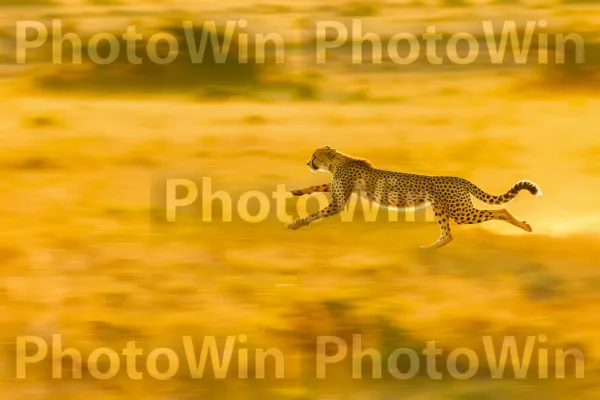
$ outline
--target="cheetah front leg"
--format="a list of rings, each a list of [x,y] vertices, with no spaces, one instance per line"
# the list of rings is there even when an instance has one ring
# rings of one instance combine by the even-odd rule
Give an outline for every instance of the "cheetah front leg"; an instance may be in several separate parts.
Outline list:
[[[308,225],[312,222],[316,220],[334,215],[340,212],[341,208],[337,204],[332,202],[330,205],[324,208],[316,213],[311,214],[303,218],[299,218],[285,226],[290,229],[296,230],[305,225]]]
[[[436,220],[440,228],[440,238],[435,242],[428,246],[421,246],[422,249],[430,250],[439,248],[451,242],[453,239],[450,229],[449,221],[449,217],[446,211],[442,208],[436,205],[432,205],[435,215]]]
[[[295,196],[300,196],[317,192],[330,192],[331,190],[331,185],[330,183],[326,183],[326,184],[310,186],[306,188],[298,189],[291,189],[289,192],[293,194]]]
[[[315,213],[309,215],[303,218],[299,218],[285,226],[290,229],[296,230],[305,225],[307,225],[316,220],[337,214],[343,210],[348,199],[351,193],[350,186],[338,182],[332,191],[332,198],[330,204],[326,207]]]

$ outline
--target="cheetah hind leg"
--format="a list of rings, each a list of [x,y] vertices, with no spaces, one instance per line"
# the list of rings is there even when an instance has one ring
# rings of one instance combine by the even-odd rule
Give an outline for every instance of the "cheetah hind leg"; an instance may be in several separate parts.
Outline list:
[[[478,210],[474,209],[467,213],[466,221],[459,220],[458,224],[472,224],[484,222],[490,220],[499,220],[507,222],[524,230],[528,232],[532,232],[531,226],[525,221],[520,220],[513,215],[506,209],[488,210]]]
[[[439,248],[451,242],[453,239],[450,229],[449,221],[449,217],[444,209],[435,205],[431,205],[435,214],[436,221],[440,227],[440,238],[435,242],[427,246],[422,246],[419,248],[426,250],[431,250]]]
[[[503,213],[506,217],[508,222],[528,232],[532,232],[532,227],[525,221],[520,220],[513,215],[507,210],[506,209],[502,209],[500,210],[493,210],[496,212],[501,214]]]

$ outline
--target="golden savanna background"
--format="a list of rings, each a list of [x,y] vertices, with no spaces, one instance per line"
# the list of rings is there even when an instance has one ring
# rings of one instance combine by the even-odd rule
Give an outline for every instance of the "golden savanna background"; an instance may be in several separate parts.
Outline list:
[[[600,44],[597,40],[600,4],[592,0],[423,0],[273,1],[1,0],[0,5],[1,174],[0,389],[1,399],[287,399],[412,399],[597,399],[600,395],[600,240],[598,236],[600,188]],[[506,208],[533,226],[532,235],[497,221],[471,226],[452,225],[455,241],[434,253],[419,252],[419,246],[438,239],[438,226],[429,219],[402,215],[398,222],[366,222],[359,214],[353,224],[335,217],[292,232],[276,216],[273,198],[268,218],[258,224],[241,221],[236,209],[241,194],[254,189],[271,196],[280,184],[289,189],[327,182],[328,174],[309,172],[305,163],[314,149],[325,144],[370,160],[378,167],[413,173],[463,176],[491,194],[502,194],[521,178],[536,181],[545,193],[540,199],[523,192]],[[183,356],[178,374],[163,382],[148,375],[144,356],[138,360],[144,379],[130,380],[123,365],[115,378],[100,380],[90,376],[87,356],[97,348],[123,349],[133,339],[147,356],[153,348],[168,347],[182,355],[182,336],[192,336],[200,348],[204,336],[215,336],[221,345],[227,336],[247,335],[246,348],[279,348],[286,356],[285,379],[274,379],[274,369],[266,369],[266,379],[237,378],[237,356],[226,379],[192,379]],[[469,65],[431,65],[423,56],[410,65],[397,65],[385,56],[381,64],[372,63],[369,45],[364,45],[364,64],[352,64],[350,43],[328,53],[328,63],[315,63],[316,21],[348,22],[354,18],[363,21],[364,31],[377,32],[384,40],[396,32],[422,33],[433,24],[446,38],[459,31],[473,34],[481,44],[481,58]],[[203,21],[216,21],[219,38],[224,41],[226,22],[246,19],[251,49],[253,33],[279,33],[285,40],[285,62],[278,65],[271,47],[264,62],[241,63],[234,51],[225,63],[190,63],[182,21],[194,21],[196,40],[202,36]],[[546,349],[580,349],[585,355],[585,379],[576,379],[572,364],[565,379],[555,379],[553,358],[549,359],[549,379],[539,378],[536,352],[526,379],[515,379],[510,367],[504,379],[491,379],[481,338],[489,335],[498,343],[512,335],[523,346],[527,337],[547,336]],[[180,55],[169,65],[129,63],[122,48],[114,63],[102,66],[89,61],[89,50],[107,55],[106,41],[91,50],[88,38],[100,32],[122,35],[128,25],[143,34],[139,56],[152,32],[167,32],[180,40]],[[538,39],[534,37],[529,63],[516,65],[509,51],[503,64],[490,63],[480,22],[488,20],[501,27],[505,21],[516,21],[522,36],[526,22],[546,20],[550,63],[539,64]],[[328,334],[352,342],[352,334],[362,334],[363,346],[378,349],[383,356],[383,379],[352,379],[350,358],[330,368],[327,380],[315,380],[316,337]],[[200,184],[204,176],[211,179],[212,191],[226,191],[233,201],[233,222],[220,222],[220,202],[215,200],[212,223],[203,221],[200,199],[173,223],[165,222],[165,180],[188,179]],[[61,20],[63,32],[76,32],[82,39],[83,63],[72,63],[72,45],[64,43],[62,63],[52,63],[52,43],[27,51],[27,63],[16,63],[17,21],[39,21],[50,29],[52,19]],[[27,369],[27,379],[16,378],[17,338],[30,335],[50,340],[61,333],[63,345],[81,351],[82,379],[72,379],[72,363],[68,358],[56,361],[64,379],[52,379],[53,354]],[[445,379],[429,379],[423,362],[416,377],[402,382],[387,374],[387,355],[397,348],[423,349],[429,340],[445,351],[438,362]],[[479,354],[479,374],[464,381],[449,376],[444,361],[450,351],[464,346]],[[565,49],[566,64],[556,65],[553,35],[577,33],[585,40],[586,64],[576,64],[574,47]],[[364,376],[372,374],[369,359],[364,359]],[[459,370],[468,369],[467,357],[459,358]],[[317,210],[317,200],[310,199],[308,210]],[[298,199],[289,197],[288,208],[293,210]],[[243,46],[234,36],[232,48]],[[169,367],[161,358],[160,371]]]

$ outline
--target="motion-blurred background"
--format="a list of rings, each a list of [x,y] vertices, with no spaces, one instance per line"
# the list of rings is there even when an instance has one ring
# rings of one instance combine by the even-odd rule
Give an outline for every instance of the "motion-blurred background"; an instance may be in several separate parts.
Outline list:
[[[600,253],[598,236],[600,159],[599,112],[600,58],[595,38],[600,17],[600,3],[581,0],[270,1],[4,0],[0,2],[0,102],[1,236],[0,249],[1,399],[415,399],[598,399]],[[235,201],[246,190],[262,190],[269,196],[282,183],[289,189],[327,182],[327,174],[311,174],[304,164],[314,149],[325,144],[370,160],[378,167],[413,173],[462,176],[494,195],[503,193],[519,179],[530,179],[542,186],[544,197],[537,199],[524,192],[506,208],[532,225],[533,235],[501,222],[453,228],[455,242],[433,254],[420,254],[417,248],[438,238],[436,223],[343,223],[336,217],[293,233],[273,216],[261,223],[203,223],[200,217],[178,225],[155,221],[164,211],[157,204],[165,178],[212,179],[212,189],[228,192]],[[366,45],[364,65],[352,65],[347,46],[331,52],[327,64],[317,65],[313,56],[316,21],[360,19],[368,30],[385,37],[395,32],[423,33],[432,24],[439,33],[470,32],[482,40],[481,21],[547,21],[546,34],[579,33],[586,41],[586,64],[576,66],[569,51],[565,65],[539,64],[534,50],[527,65],[476,63],[466,66],[433,66],[421,59],[409,66],[370,63]],[[316,336],[333,334],[351,342],[351,334],[363,334],[363,344],[387,354],[396,347],[422,348],[432,339],[443,349],[473,348],[485,362],[481,336],[497,338],[547,335],[549,348],[580,348],[586,356],[586,379],[538,379],[534,372],[525,380],[492,380],[483,365],[479,376],[463,382],[449,377],[435,382],[422,373],[411,381],[351,379],[349,364],[339,365],[325,382],[313,380]],[[63,345],[78,348],[84,355],[99,347],[121,349],[133,339],[147,352],[159,346],[181,350],[181,336],[190,334],[200,342],[204,336],[248,335],[247,348],[279,348],[287,355],[286,379],[190,379],[183,358],[179,375],[165,382],[148,377],[134,382],[124,372],[105,382],[85,375],[81,380],[70,379],[71,362],[62,362],[66,379],[51,379],[51,355],[24,380],[15,379],[15,338],[31,334],[48,339],[62,333]],[[267,53],[266,63],[240,63],[235,54],[224,64],[190,64],[181,21],[195,21],[199,38],[203,21],[216,20],[221,40],[226,21],[247,20],[246,33],[279,33],[285,40],[285,64],[276,64],[274,53]],[[88,62],[88,38],[101,31],[121,36],[131,24],[147,38],[155,32],[169,32],[180,39],[182,55],[169,65],[131,64],[122,52],[114,63],[103,66]],[[83,39],[84,63],[72,64],[70,44],[65,44],[62,64],[52,64],[52,43],[28,52],[25,65],[15,59],[16,21],[35,20],[50,27],[52,19],[60,19],[64,32],[76,32]]]

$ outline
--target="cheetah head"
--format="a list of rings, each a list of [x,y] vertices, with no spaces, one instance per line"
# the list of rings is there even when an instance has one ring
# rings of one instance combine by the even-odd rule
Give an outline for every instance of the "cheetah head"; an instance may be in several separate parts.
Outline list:
[[[318,149],[313,153],[309,159],[306,164],[312,172],[321,171],[329,171],[333,162],[336,152],[336,150],[328,146],[323,147]]]

